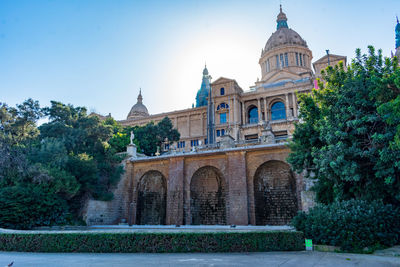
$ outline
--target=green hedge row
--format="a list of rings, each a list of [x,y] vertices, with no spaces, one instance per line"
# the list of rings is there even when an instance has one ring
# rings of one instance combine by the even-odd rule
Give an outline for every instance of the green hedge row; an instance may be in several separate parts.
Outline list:
[[[268,232],[204,233],[77,233],[21,234],[0,234],[0,251],[46,252],[82,252],[111,253],[116,252],[120,253],[143,252],[149,253],[176,252],[254,252],[277,251],[293,251],[304,250],[304,236],[302,232],[278,231],[270,231]]]

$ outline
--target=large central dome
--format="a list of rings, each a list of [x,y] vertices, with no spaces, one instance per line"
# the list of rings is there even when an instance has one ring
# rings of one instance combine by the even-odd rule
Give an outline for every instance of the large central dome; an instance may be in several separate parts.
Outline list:
[[[280,11],[276,19],[277,25],[276,31],[271,35],[261,53],[261,57],[259,63],[261,67],[262,81],[263,84],[272,83],[291,80],[294,81],[310,77],[312,74],[311,66],[312,54],[307,45],[306,41],[295,31],[289,28],[288,26],[286,14],[282,10],[282,6],[280,6]]]
[[[280,7],[280,12],[277,17],[277,31],[274,32],[268,40],[266,44],[263,52],[265,53],[275,48],[276,47],[284,45],[298,45],[302,46],[307,47],[307,43],[306,42],[297,32],[293,30],[288,27],[286,14],[282,12],[282,7]]]
[[[306,47],[308,47],[306,41],[295,31],[291,29],[282,27],[272,34],[270,38],[268,40],[266,44],[264,49],[264,53],[269,51],[276,47],[288,44],[291,45],[298,45]]]

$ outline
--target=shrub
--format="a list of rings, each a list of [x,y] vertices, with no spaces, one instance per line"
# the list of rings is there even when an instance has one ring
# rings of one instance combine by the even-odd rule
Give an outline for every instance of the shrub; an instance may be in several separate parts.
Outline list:
[[[267,232],[252,232],[230,233],[223,232],[215,233],[56,233],[34,234],[0,234],[0,251],[48,252],[85,252],[108,253],[116,252],[121,253],[144,252],[156,253],[165,252],[251,252],[276,251],[296,251],[304,249],[304,236],[302,232],[288,231],[271,231]]]
[[[388,246],[392,246],[400,243],[400,208],[390,205],[385,205],[377,201],[369,202],[361,200],[350,200],[348,201],[336,202],[329,205],[324,205],[320,204],[313,208],[307,213],[301,212],[293,219],[292,223],[297,230],[304,232],[306,238],[313,239],[314,243],[328,245],[339,246],[345,251],[361,251],[368,246],[369,250],[377,247]]]
[[[29,229],[35,226],[47,226],[66,223],[67,209],[65,200],[61,199],[57,195],[47,191],[46,189],[39,185],[29,184],[22,184],[22,185],[0,188],[0,228],[25,229]]]

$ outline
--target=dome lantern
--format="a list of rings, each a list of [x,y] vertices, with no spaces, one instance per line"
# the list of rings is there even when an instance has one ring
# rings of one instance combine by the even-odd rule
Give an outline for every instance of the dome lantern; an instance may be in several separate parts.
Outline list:
[[[282,28],[288,28],[287,19],[285,12],[284,14],[282,10],[282,5],[280,5],[280,12],[277,17],[277,30],[281,29]]]

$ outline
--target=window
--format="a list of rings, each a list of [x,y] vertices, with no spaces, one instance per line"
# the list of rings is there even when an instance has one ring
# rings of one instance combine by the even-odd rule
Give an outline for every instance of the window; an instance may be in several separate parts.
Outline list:
[[[250,124],[254,123],[258,123],[258,108],[254,106],[250,108],[248,112],[248,121]]]
[[[286,115],[285,106],[283,102],[277,102],[273,104],[271,108],[271,120],[275,120],[286,119]]]
[[[284,66],[284,63],[283,54],[280,54],[280,56],[281,68],[285,67]]]
[[[223,87],[221,88],[220,89],[220,95],[225,95],[225,91]]]
[[[217,106],[217,110],[224,109],[229,109],[229,105],[225,103],[222,103]]]
[[[199,144],[199,140],[197,139],[195,140],[191,140],[191,147],[198,146]]]
[[[222,130],[216,130],[217,135],[218,137],[226,135],[225,134],[225,129],[220,129]]]
[[[300,56],[300,66],[303,66],[302,58],[302,54],[298,55]]]
[[[226,115],[228,114],[224,113],[220,113],[219,116],[220,114],[220,124],[225,124],[227,121],[227,116]]]
[[[296,65],[299,66],[299,54],[297,53],[295,53],[296,59]]]
[[[268,58],[266,65],[267,72],[271,71],[270,70],[270,63]]]
[[[169,150],[169,144],[165,144],[164,146],[164,150]]]
[[[207,145],[208,143],[208,139],[206,137],[204,140],[204,144]]]
[[[288,53],[286,53],[284,54],[285,58],[285,66],[288,67]]]
[[[276,68],[279,69],[279,57],[280,56],[276,55]]]
[[[185,141],[179,141],[178,144],[178,148],[184,148],[185,146]]]

